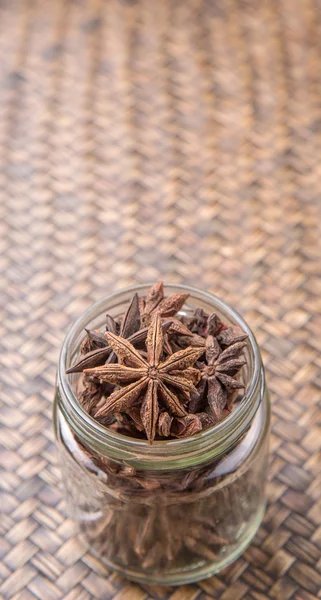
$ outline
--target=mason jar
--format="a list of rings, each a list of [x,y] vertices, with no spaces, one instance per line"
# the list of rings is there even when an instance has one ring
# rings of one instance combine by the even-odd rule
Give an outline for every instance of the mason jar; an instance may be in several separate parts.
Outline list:
[[[134,581],[151,584],[173,585],[196,581],[218,572],[237,558],[250,543],[261,522],[265,508],[265,485],[267,468],[270,408],[260,353],[256,340],[248,325],[236,311],[214,295],[182,285],[167,284],[165,288],[165,295],[187,292],[189,296],[180,314],[190,316],[197,307],[209,313],[217,313],[224,322],[240,327],[248,336],[245,352],[247,362],[240,373],[246,390],[225,419],[211,428],[188,438],[154,442],[151,446],[146,440],[131,438],[108,429],[88,415],[77,400],[77,390],[82,374],[65,375],[66,370],[80,358],[79,346],[84,336],[84,329],[103,328],[106,312],[116,318],[124,313],[133,294],[144,295],[150,286],[139,285],[107,296],[89,308],[72,326],[63,344],[59,362],[54,409],[54,423],[68,513],[76,523],[90,550],[102,557],[106,564]]]

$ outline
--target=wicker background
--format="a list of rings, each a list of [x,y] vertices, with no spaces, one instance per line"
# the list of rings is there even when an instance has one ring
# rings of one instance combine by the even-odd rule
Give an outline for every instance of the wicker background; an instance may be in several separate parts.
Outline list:
[[[7,600],[148,600],[264,600],[315,600],[321,597],[321,494],[320,458],[321,434],[320,372],[321,212],[321,0],[69,0],[0,0],[0,118],[1,304],[0,317],[1,363],[1,459],[0,598]],[[102,563],[84,551],[64,513],[53,441],[51,415],[56,362],[67,327],[89,304],[111,290],[137,282],[154,281],[162,276],[169,281],[184,282],[215,292],[240,309],[257,334],[264,355],[273,402],[273,421],[268,512],[255,541],[237,562],[220,575],[198,584],[175,589],[139,587],[108,571]]]

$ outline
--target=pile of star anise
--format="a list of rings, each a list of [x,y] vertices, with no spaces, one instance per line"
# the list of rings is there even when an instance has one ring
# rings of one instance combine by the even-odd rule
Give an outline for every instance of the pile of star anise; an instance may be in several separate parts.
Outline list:
[[[121,318],[115,320],[110,315],[106,315],[106,331],[87,330],[80,349],[83,358],[66,373],[83,373],[79,395],[79,400],[87,412],[106,427],[133,437],[147,438],[151,444],[154,439],[164,439],[190,436],[214,425],[221,420],[231,411],[236,392],[245,386],[235,377],[246,362],[243,352],[246,342],[247,335],[238,328],[224,324],[216,314],[207,315],[202,309],[196,309],[191,317],[179,314],[189,294],[175,294],[164,298],[163,283],[159,282],[152,286],[145,297],[134,295],[126,312]]]

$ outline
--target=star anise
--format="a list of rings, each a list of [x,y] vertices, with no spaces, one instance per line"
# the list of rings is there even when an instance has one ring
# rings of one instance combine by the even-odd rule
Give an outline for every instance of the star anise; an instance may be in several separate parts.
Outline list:
[[[174,419],[171,428],[171,435],[179,438],[188,437],[194,435],[202,430],[202,424],[201,420],[198,415],[194,414],[189,414],[182,418],[176,417]]]
[[[236,374],[247,361],[243,358],[239,358],[247,342],[240,341],[233,344],[222,351],[219,343],[213,335],[209,335],[206,339],[206,360],[207,364],[204,364],[201,371],[201,381],[198,390],[201,398],[206,393],[210,410],[217,423],[222,417],[223,410],[226,408],[228,397],[228,391],[245,388],[243,383],[234,378]]]
[[[90,349],[80,361],[66,371],[67,374],[81,372],[87,368],[92,368],[104,364],[108,359],[108,362],[115,362],[116,358],[108,341],[105,334],[90,330],[86,330],[87,336],[80,347],[85,350]],[[127,310],[122,319],[119,331],[119,335],[130,340],[134,345],[142,342],[146,339],[147,333],[147,328],[140,329],[140,313],[139,308],[138,295],[135,293]],[[107,329],[109,333],[118,334],[117,322],[108,314],[106,317]]]
[[[106,403],[96,412],[95,417],[111,413],[124,412],[140,403],[140,416],[148,439],[151,444],[155,436],[160,406],[164,406],[172,415],[183,417],[187,414],[183,404],[189,400],[191,391],[196,391],[195,384],[199,381],[200,371],[192,367],[196,360],[204,353],[204,349],[189,347],[174,353],[162,362],[161,357],[163,350],[163,336],[160,313],[157,312],[152,318],[148,331],[146,344],[147,348],[147,360],[145,360],[129,341],[109,332],[105,334],[110,346],[118,357],[119,364],[108,364],[95,368],[85,369],[85,374],[97,377],[102,381],[106,381],[123,387],[116,390],[106,399]]]
[[[206,332],[207,325],[208,319],[208,314],[204,312],[204,310],[200,308],[196,308],[198,309],[195,309],[193,317],[189,318],[188,319],[189,323],[189,327],[192,332],[200,336],[205,336]]]
[[[163,437],[169,437],[171,432],[171,426],[173,421],[173,417],[166,411],[159,413],[159,415],[157,429],[158,430],[158,434]]]
[[[91,330],[85,329],[87,335],[82,342],[80,346],[80,352],[84,355],[90,352],[99,348],[103,348],[108,346],[108,343],[103,334],[98,330]]]
[[[189,295],[188,293],[174,294],[165,298],[163,288],[163,283],[160,281],[151,287],[147,294],[145,301],[140,298],[140,304],[141,320],[143,325],[149,325],[153,316],[157,311],[163,319],[165,317],[174,317],[176,314],[182,307]],[[172,321],[171,331],[174,332],[186,335],[191,335],[191,333],[188,329],[182,322],[175,318],[173,318]]]
[[[196,309],[192,318],[183,318],[184,322],[188,323],[191,332],[191,336],[188,341],[189,345],[200,347],[205,346],[205,340],[208,335],[216,337],[227,330],[233,330],[232,325],[230,328],[224,323],[221,320],[216,313],[208,315],[201,309]],[[184,347],[186,344],[185,338],[178,338],[179,343]],[[242,339],[247,338],[246,333]]]
[[[84,387],[83,391],[79,394],[79,399],[84,409],[90,414],[93,407],[98,403],[102,396],[103,390],[102,392],[102,387],[99,383],[95,382],[89,378],[84,380]]]
[[[159,435],[163,437],[177,437],[179,438],[188,437],[202,431],[202,416],[195,414],[188,414],[183,417],[173,417],[166,411],[159,414],[157,429]]]
[[[239,342],[243,341],[249,336],[245,333],[239,328],[235,326],[230,326],[220,331],[217,336],[217,339],[221,347],[227,347]]]
[[[164,349],[169,356],[174,352],[171,344],[171,334],[175,335],[192,336],[192,333],[184,323],[174,316],[181,309],[185,301],[189,296],[189,294],[174,294],[166,298],[164,297],[163,284],[160,280],[149,289],[145,301],[140,298],[140,304],[141,320],[142,324],[149,324],[154,314],[159,313],[163,321],[170,316],[172,323],[168,330],[164,336]]]

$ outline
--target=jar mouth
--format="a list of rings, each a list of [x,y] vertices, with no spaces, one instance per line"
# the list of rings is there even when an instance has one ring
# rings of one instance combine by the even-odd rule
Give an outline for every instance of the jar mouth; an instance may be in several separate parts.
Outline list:
[[[254,415],[264,394],[264,373],[259,348],[253,333],[245,321],[233,308],[213,294],[186,285],[178,284],[164,283],[165,294],[181,292],[189,293],[192,298],[207,304],[207,310],[211,307],[213,312],[219,312],[230,322],[240,327],[248,336],[247,342],[252,366],[250,375],[243,397],[226,418],[212,427],[188,438],[169,440],[155,440],[151,445],[147,440],[137,439],[109,430],[94,419],[85,411],[79,402],[72,387],[70,377],[65,371],[70,367],[70,348],[75,339],[84,329],[93,315],[100,315],[109,310],[109,304],[116,306],[125,300],[129,300],[133,293],[143,293],[153,284],[140,284],[109,294],[89,307],[72,325],[63,343],[59,360],[57,378],[59,393],[59,406],[64,416],[78,437],[99,453],[108,457],[125,461],[136,466],[146,466],[160,469],[165,460],[167,469],[172,462],[174,467],[198,463],[197,456],[201,461],[207,460],[226,451],[243,434]]]

